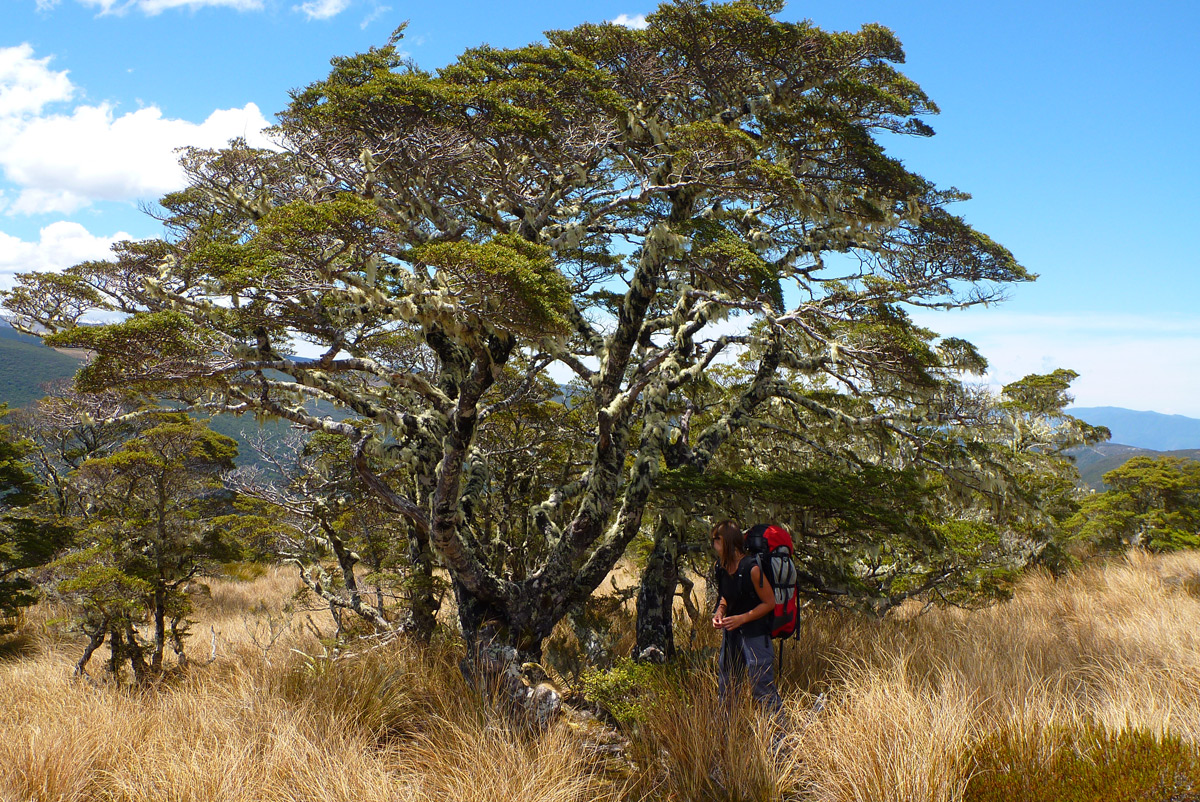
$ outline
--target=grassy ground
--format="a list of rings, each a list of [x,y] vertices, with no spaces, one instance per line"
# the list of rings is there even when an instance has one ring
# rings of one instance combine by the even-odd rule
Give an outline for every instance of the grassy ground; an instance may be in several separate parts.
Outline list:
[[[789,642],[781,686],[792,722],[781,748],[773,751],[770,725],[745,708],[726,716],[717,709],[714,676],[704,665],[654,675],[638,688],[640,701],[625,758],[597,754],[589,728],[576,722],[536,735],[515,728],[462,685],[452,641],[421,653],[400,645],[327,660],[306,615],[286,609],[296,587],[290,573],[272,570],[252,580],[211,582],[211,596],[199,599],[192,668],[143,691],[70,679],[78,646],[45,623],[55,612],[35,611],[25,627],[31,641],[23,653],[9,649],[0,672],[0,800],[513,800],[726,799],[897,800],[1200,799],[1200,770],[1195,748],[1200,728],[1200,555],[1136,556],[1057,581],[1038,574],[1025,579],[1012,601],[983,611],[908,610],[881,622],[828,613],[809,616],[799,641]],[[809,707],[822,691],[828,700],[819,714]]]

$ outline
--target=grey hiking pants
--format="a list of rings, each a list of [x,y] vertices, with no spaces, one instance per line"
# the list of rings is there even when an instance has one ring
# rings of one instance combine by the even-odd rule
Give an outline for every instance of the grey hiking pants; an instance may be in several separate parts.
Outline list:
[[[783,706],[774,682],[774,653],[769,635],[743,636],[739,630],[724,631],[719,660],[719,694],[722,699],[726,699],[733,684],[745,681],[749,681],[752,697],[774,716],[780,716]]]

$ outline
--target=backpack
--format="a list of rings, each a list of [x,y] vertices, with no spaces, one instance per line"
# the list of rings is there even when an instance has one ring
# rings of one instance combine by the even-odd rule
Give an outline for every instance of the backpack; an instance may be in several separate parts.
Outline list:
[[[780,525],[758,524],[746,532],[745,540],[746,553],[756,557],[759,567],[773,587],[776,602],[771,621],[771,638],[785,638],[795,634],[798,622],[798,573],[794,559],[794,544],[790,533]]]

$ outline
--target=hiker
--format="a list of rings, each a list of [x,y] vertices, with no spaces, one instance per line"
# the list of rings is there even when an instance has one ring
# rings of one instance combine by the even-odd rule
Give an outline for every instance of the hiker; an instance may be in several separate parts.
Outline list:
[[[724,632],[719,661],[719,696],[727,700],[732,684],[743,679],[750,680],[752,696],[772,715],[780,717],[783,705],[774,683],[774,653],[771,642],[771,617],[776,605],[774,590],[754,557],[747,555],[744,534],[736,522],[725,520],[712,528],[712,541],[719,563],[716,569],[719,597],[712,624]]]

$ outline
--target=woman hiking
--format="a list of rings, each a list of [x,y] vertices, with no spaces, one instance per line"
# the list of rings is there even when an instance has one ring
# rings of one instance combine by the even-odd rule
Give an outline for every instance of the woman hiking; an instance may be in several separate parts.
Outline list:
[[[746,555],[744,534],[736,522],[725,520],[712,528],[712,543],[718,558],[717,576],[719,597],[712,623],[715,628],[723,631],[723,640],[719,661],[719,696],[727,700],[733,684],[744,679],[750,680],[752,697],[777,719],[781,716],[783,705],[775,686],[773,673],[774,655],[770,637],[771,615],[775,607],[774,591],[755,558]]]

